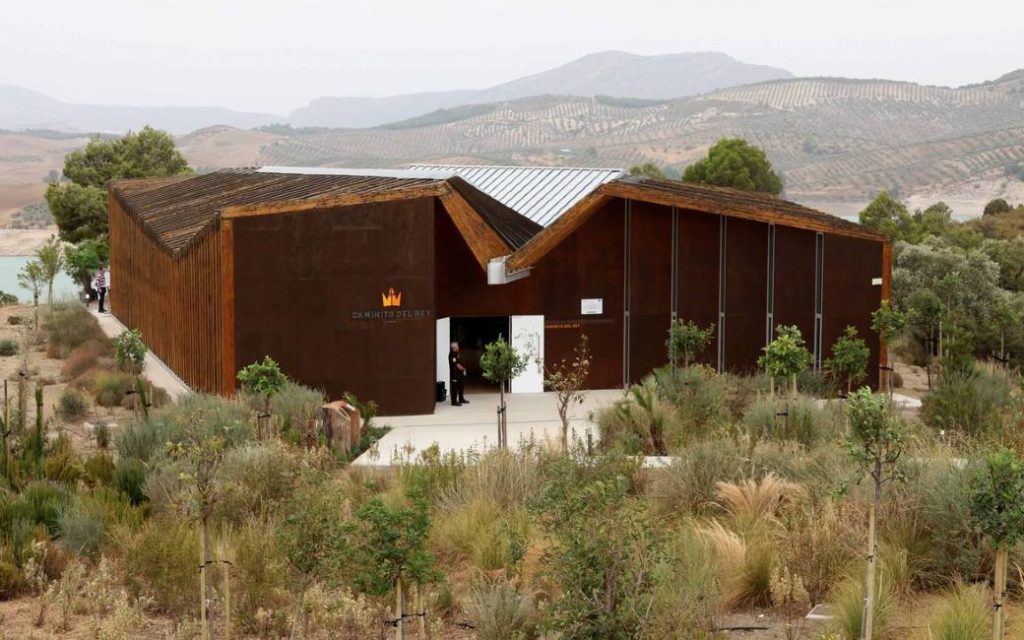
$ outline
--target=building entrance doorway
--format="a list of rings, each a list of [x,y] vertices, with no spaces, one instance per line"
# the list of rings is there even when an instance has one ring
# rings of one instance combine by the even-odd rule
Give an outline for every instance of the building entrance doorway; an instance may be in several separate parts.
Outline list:
[[[459,342],[463,365],[467,368],[465,385],[467,392],[479,393],[484,392],[498,392],[497,385],[483,378],[480,360],[486,345],[497,340],[500,335],[506,342],[510,340],[510,322],[508,316],[490,316],[486,317],[451,317],[450,341]]]

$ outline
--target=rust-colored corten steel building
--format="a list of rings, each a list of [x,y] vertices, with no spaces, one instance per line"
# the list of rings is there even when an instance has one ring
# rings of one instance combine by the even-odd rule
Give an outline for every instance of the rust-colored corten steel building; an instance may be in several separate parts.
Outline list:
[[[499,334],[550,363],[569,355],[583,332],[589,336],[593,357],[589,388],[614,388],[639,379],[666,361],[665,339],[673,317],[717,326],[704,361],[720,370],[750,371],[778,325],[798,325],[820,367],[846,326],[852,324],[871,346],[871,373],[886,365],[884,350],[870,328],[870,313],[889,297],[891,246],[887,238],[847,221],[767,195],[627,176],[618,170],[502,167],[420,166],[405,170],[304,169],[278,168],[227,170],[191,177],[116,181],[110,187],[111,312],[127,326],[140,329],[147,343],[187,384],[199,391],[231,393],[240,367],[270,354],[293,379],[338,397],[345,391],[377,401],[385,414],[429,413],[435,406],[435,382],[446,380],[448,342],[460,340],[472,375],[480,348]],[[511,392],[541,391],[544,375],[533,365],[511,384]]]

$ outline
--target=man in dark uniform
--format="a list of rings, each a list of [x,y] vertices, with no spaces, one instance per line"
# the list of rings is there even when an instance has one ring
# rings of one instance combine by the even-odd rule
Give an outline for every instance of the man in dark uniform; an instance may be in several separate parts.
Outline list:
[[[458,406],[469,403],[464,396],[464,383],[466,372],[464,365],[460,362],[459,346],[457,342],[452,342],[450,346],[449,363],[449,370],[451,382],[451,402],[453,406]]]

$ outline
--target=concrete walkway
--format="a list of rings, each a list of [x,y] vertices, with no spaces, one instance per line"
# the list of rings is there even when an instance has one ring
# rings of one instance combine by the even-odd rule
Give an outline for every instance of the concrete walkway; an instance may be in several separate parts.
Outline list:
[[[147,351],[143,368],[143,374],[153,385],[164,389],[172,400],[176,400],[180,397],[192,392],[188,386],[164,363],[150,351]],[[109,313],[102,314],[90,308],[90,312],[97,318],[100,327],[108,337],[114,338],[127,329],[119,320]]]
[[[497,412],[498,396],[497,392],[466,394],[470,404],[454,407],[448,402],[438,403],[433,414],[410,416],[378,417],[375,423],[393,427],[375,446],[355,460],[353,464],[367,466],[387,466],[416,459],[419,452],[437,443],[442,452],[480,453],[497,445]],[[507,394],[508,440],[513,447],[532,442],[541,445],[560,442],[561,426],[556,407],[556,394],[552,393]],[[585,439],[589,432],[597,440],[597,429],[590,419],[592,413],[622,397],[622,389],[587,391],[583,403],[573,406],[570,413],[570,437]]]

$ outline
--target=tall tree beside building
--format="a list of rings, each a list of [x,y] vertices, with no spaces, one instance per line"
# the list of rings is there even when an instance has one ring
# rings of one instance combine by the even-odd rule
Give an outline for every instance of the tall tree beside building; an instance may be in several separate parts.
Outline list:
[[[141,131],[113,140],[103,140],[95,136],[86,146],[65,156],[63,174],[68,182],[51,182],[46,194],[46,199],[57,223],[62,241],[75,242],[100,236],[107,232],[106,187],[114,179],[174,176],[192,173],[187,162],[177,149],[171,136],[165,132],[145,126]]]
[[[745,139],[721,139],[709,149],[707,157],[686,168],[683,174],[683,181],[688,182],[735,188],[747,191],[754,191],[777,195],[783,191],[783,181],[773,168],[765,153],[761,148],[751,145]]]

